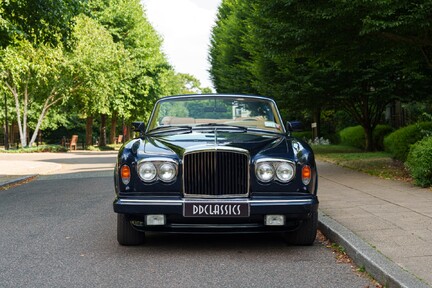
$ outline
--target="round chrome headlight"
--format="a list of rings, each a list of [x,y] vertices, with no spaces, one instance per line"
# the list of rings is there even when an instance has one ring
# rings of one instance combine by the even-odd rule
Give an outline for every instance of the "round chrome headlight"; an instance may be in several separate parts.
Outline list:
[[[161,165],[158,170],[158,176],[162,182],[169,182],[173,181],[176,176],[176,168],[174,164],[166,162]]]
[[[283,162],[277,166],[276,173],[278,180],[285,183],[291,181],[294,176],[294,170],[293,166],[287,163]]]
[[[268,182],[272,180],[274,176],[275,172],[273,166],[269,163],[264,162],[257,165],[256,171],[256,175],[259,180],[263,182]]]
[[[157,172],[156,168],[154,164],[150,162],[146,162],[139,166],[138,171],[139,176],[143,181],[148,182],[154,181],[156,177],[157,173]]]

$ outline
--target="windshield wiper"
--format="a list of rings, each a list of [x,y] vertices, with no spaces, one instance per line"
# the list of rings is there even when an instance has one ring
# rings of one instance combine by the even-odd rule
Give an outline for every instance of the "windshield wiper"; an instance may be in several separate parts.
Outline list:
[[[179,126],[175,125],[166,125],[162,126],[156,127],[149,131],[148,132],[148,133],[159,132],[164,132],[163,130],[167,129],[168,131],[175,130],[186,130],[184,129],[191,131],[192,129],[192,127],[191,126],[183,125]]]
[[[206,123],[202,124],[199,124],[194,126],[193,128],[200,127],[208,127],[206,126],[214,127],[233,128],[240,129],[244,132],[245,132],[249,129],[247,127],[235,125],[219,123]]]

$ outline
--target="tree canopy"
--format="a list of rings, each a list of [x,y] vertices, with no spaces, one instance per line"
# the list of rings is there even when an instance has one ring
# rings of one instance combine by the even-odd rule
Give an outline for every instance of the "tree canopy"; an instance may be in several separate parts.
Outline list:
[[[101,136],[105,134],[106,117],[111,117],[111,140],[117,132],[117,118],[122,118],[122,123],[145,119],[157,98],[166,95],[183,93],[185,91],[207,91],[199,86],[199,81],[192,76],[176,73],[167,60],[161,49],[162,40],[147,19],[144,8],[139,0],[66,0],[62,1],[46,0],[0,0],[0,89],[12,100],[8,104],[14,103],[14,112],[13,121],[17,121],[20,131],[21,145],[24,147],[33,145],[40,128],[48,125],[55,128],[57,123],[67,123],[71,117],[86,119],[86,142],[91,145],[93,138],[93,119],[100,119],[101,129]],[[28,134],[31,129],[33,133],[29,140]]]
[[[396,4],[392,5],[387,1],[331,1],[243,0],[224,0],[219,9],[218,20],[213,30],[210,57],[212,65],[210,72],[215,82],[216,90],[225,92],[232,87],[244,87],[244,75],[248,75],[250,86],[249,91],[273,97],[280,103],[284,114],[296,115],[304,111],[313,116],[313,122],[319,122],[322,109],[343,109],[358,123],[364,127],[366,138],[366,149],[373,150],[372,131],[381,120],[386,105],[395,100],[409,101],[418,98],[430,97],[429,93],[432,79],[423,59],[415,51],[420,45],[420,35],[430,35],[430,25],[406,19],[401,23],[396,12],[401,9],[406,17],[426,20],[424,13],[418,6],[407,3],[401,7]],[[405,43],[416,38],[416,45],[397,45],[390,39]],[[424,47],[420,49],[427,54],[428,49]],[[430,10],[429,4],[424,7]]]

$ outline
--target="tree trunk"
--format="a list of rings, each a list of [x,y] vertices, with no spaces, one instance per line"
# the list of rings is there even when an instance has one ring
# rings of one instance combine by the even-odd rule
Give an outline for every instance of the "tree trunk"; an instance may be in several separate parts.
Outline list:
[[[373,130],[375,129],[369,126],[363,126],[365,134],[365,150],[369,152],[371,152],[375,151],[375,147],[373,139]]]
[[[86,119],[86,146],[90,146],[93,145],[92,136],[93,118],[92,116],[88,116]]]
[[[106,146],[107,143],[106,138],[106,114],[101,114],[100,134],[100,136],[99,146]]]
[[[111,119],[110,137],[110,143],[115,144],[116,131],[117,125],[117,113],[114,113]]]

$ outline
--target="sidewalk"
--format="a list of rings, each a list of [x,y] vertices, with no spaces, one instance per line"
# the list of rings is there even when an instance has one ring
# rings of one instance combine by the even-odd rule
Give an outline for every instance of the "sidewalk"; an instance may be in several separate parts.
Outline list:
[[[419,188],[406,183],[381,179],[324,162],[318,162],[319,180],[319,195],[321,212],[347,228],[366,242],[375,250],[379,252],[402,268],[432,286],[432,190]],[[416,287],[422,283],[417,283],[416,286],[409,285],[406,287]]]
[[[22,181],[30,177],[37,175],[42,175],[42,177],[55,177],[55,175],[61,175],[64,177],[76,175],[80,175],[79,173],[101,172],[108,173],[112,173],[118,151],[93,152],[76,150],[78,151],[63,153],[0,153],[0,187]]]
[[[432,287],[432,190],[418,188],[402,182],[381,179],[323,162],[318,162],[320,213],[320,228],[329,238],[345,247],[348,253],[358,265],[364,266],[378,281],[391,287]],[[47,153],[13,154],[0,153],[0,187],[17,180],[33,175],[44,175],[39,178],[56,177],[53,175],[80,175],[80,173],[93,173],[97,172],[112,173],[117,152],[96,152],[79,151],[66,153]]]

